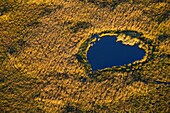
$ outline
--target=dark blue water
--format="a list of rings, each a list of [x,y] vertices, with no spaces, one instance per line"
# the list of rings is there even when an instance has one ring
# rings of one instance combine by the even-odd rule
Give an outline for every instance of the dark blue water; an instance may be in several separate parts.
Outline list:
[[[115,66],[120,66],[122,65],[131,63],[137,60],[138,60],[142,59],[145,54],[144,50],[141,49],[137,46],[139,45],[131,46],[125,45],[120,42],[116,42],[116,37],[111,36],[101,37],[100,41],[98,41],[90,47],[87,53],[87,58],[90,65],[91,63],[92,71],[94,71],[110,67]]]

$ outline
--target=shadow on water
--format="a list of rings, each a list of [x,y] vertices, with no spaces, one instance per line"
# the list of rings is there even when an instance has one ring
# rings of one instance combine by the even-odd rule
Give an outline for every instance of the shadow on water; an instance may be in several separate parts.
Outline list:
[[[131,46],[125,45],[120,42],[116,42],[116,37],[112,36],[105,36],[100,39],[100,41],[97,41],[94,43],[93,44],[89,49],[87,53],[87,59],[92,68],[92,71],[100,70],[101,69],[108,68],[114,66],[123,66],[121,65],[132,63],[137,60],[141,60],[145,55],[145,51],[139,48],[138,45]],[[98,40],[98,35],[93,35],[92,38],[97,38],[97,40]]]

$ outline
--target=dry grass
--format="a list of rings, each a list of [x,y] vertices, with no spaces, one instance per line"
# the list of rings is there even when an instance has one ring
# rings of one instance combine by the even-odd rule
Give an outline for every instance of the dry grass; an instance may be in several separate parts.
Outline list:
[[[169,86],[162,84],[156,84],[152,81],[157,80],[164,82],[170,82],[169,73],[169,49],[170,24],[169,13],[170,5],[167,3],[152,3],[147,6],[141,3],[135,4],[124,2],[117,5],[114,10],[107,7],[102,8],[89,2],[81,2],[77,0],[56,0],[44,2],[44,0],[36,0],[26,3],[26,1],[21,3],[23,4],[10,2],[4,6],[10,5],[10,9],[4,12],[0,17],[0,86],[0,110],[5,112],[66,112],[71,111],[88,112],[108,112],[129,111],[133,112],[142,111],[147,112],[151,111],[158,112],[169,112],[168,96]],[[82,64],[76,59],[76,55],[82,43],[89,38],[90,34],[99,33],[106,30],[131,30],[143,33],[145,38],[149,38],[154,42],[160,44],[156,46],[156,48],[154,59],[140,66],[133,72],[122,72],[118,71],[112,72],[105,72],[101,73],[95,78],[88,77]],[[81,77],[87,78],[85,82],[82,81]],[[161,40],[158,40],[159,35],[163,37]],[[163,58],[158,57],[163,54]],[[142,81],[146,79],[147,83]],[[166,35],[167,39],[163,39]]]

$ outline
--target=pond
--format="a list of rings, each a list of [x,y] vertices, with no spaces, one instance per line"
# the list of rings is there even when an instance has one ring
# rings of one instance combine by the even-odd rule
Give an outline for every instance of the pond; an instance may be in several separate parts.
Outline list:
[[[138,45],[131,46],[122,44],[122,42],[116,42],[116,37],[114,36],[105,36],[101,38],[100,41],[96,41],[96,42],[92,44],[92,45],[89,49],[87,53],[87,58],[88,62],[91,66],[92,67],[92,71],[94,71],[106,68],[110,68],[114,66],[123,66],[121,65],[132,63],[136,61],[136,60],[140,60],[145,56],[145,52],[144,50],[139,48]],[[94,38],[93,36],[92,38]],[[97,39],[98,40],[98,36]]]

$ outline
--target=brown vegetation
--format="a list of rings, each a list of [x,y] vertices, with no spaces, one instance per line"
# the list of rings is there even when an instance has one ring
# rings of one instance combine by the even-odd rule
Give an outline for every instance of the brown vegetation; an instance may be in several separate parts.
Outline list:
[[[140,0],[136,0],[140,2],[120,1],[114,8],[100,6],[91,2],[83,2],[79,0],[14,0],[6,0],[8,1],[0,0],[0,110],[3,112],[86,112],[140,112],[169,112],[169,84],[162,84],[170,81],[169,75],[170,71],[170,46],[169,42],[170,30],[169,31],[170,26],[169,11],[170,7],[169,3],[163,2],[151,2],[155,0],[150,0],[147,5]],[[107,30],[122,31],[136,31],[143,34],[140,40],[148,41],[149,47],[153,50],[149,60],[142,64],[136,66],[128,71],[125,66],[123,71],[120,69],[113,71],[100,71],[95,74],[88,74],[83,64],[79,62],[83,59],[77,55],[77,54],[83,43],[93,34],[102,32]],[[164,82],[161,84],[156,84],[155,81],[159,81]],[[111,2],[111,0],[107,0],[106,1]]]

